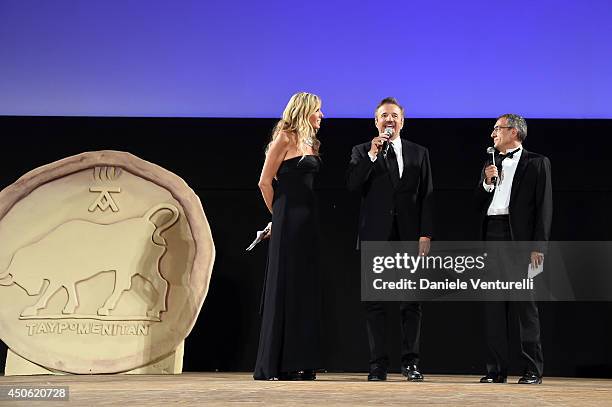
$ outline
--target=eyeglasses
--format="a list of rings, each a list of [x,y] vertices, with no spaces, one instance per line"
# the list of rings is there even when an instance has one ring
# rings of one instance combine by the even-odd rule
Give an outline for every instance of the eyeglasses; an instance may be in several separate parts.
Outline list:
[[[501,129],[508,128],[515,128],[512,126],[495,126],[492,131],[492,133],[497,133],[501,131]]]

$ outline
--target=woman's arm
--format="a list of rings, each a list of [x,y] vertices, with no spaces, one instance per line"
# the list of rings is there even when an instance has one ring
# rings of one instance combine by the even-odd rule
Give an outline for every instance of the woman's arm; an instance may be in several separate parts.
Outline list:
[[[266,157],[258,185],[261,191],[265,203],[271,214],[274,190],[273,192],[272,182],[290,146],[290,139],[288,135],[281,132],[270,145]]]

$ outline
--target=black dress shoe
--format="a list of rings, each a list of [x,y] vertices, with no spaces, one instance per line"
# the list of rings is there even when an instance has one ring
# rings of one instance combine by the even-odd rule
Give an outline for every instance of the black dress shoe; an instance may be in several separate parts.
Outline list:
[[[419,382],[424,380],[423,376],[416,365],[403,365],[401,368],[402,375],[406,376],[408,381],[412,381]]]
[[[539,376],[535,374],[531,373],[526,373],[518,380],[518,384],[541,384],[543,379]]]
[[[387,370],[381,367],[377,367],[370,370],[370,372],[367,378],[368,381],[386,381],[387,379]]]
[[[507,377],[505,376],[493,373],[488,373],[488,374],[480,379],[480,383],[506,383],[507,381]]]
[[[316,374],[315,370],[304,370],[302,371],[281,372],[279,375],[278,380],[285,381],[289,381],[316,380]]]
[[[299,372],[301,377],[301,380],[309,381],[310,380],[316,380],[316,371],[311,369],[307,369],[309,370],[304,370]]]
[[[298,371],[293,371],[291,372],[281,372],[278,377],[278,380],[283,381],[295,381],[302,380],[300,375]]]

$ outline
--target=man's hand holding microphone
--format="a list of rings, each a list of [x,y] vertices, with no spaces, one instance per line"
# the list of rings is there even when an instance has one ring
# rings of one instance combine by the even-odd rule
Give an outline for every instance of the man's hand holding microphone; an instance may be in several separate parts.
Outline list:
[[[371,156],[376,156],[382,151],[385,156],[388,149],[389,144],[389,140],[393,135],[393,127],[386,127],[385,130],[376,137],[372,139],[371,146],[369,152]]]
[[[486,167],[484,171],[485,175],[485,182],[488,186],[489,185],[495,184],[498,177],[498,171],[496,166],[491,164]]]

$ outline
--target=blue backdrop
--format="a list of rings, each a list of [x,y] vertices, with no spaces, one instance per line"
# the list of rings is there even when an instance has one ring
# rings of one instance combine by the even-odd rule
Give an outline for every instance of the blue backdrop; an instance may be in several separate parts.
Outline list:
[[[0,0],[0,115],[190,116],[199,117],[278,117],[291,94],[302,89],[320,94],[324,101],[323,111],[329,117],[370,117],[377,100],[393,94],[405,105],[409,117],[435,118],[490,117],[514,111],[530,118],[612,118],[612,6],[608,0],[569,0],[361,1],[312,0],[308,1],[116,0]]]

